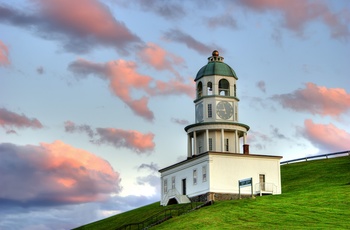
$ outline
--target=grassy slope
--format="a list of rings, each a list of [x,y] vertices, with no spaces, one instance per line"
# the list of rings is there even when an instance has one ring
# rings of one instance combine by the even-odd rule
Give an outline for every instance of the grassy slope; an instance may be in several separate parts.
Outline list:
[[[325,160],[321,160],[284,165],[281,167],[283,195],[258,197],[255,199],[249,199],[215,202],[213,206],[206,207],[188,214],[173,218],[151,229],[238,229],[242,228],[247,229],[308,229],[312,228],[321,229],[350,229],[350,157],[342,157]],[[158,202],[132,211],[121,214],[90,224],[91,229],[112,229],[107,227],[103,228],[100,226],[111,226],[115,227],[120,221],[127,222],[129,218],[134,222],[146,217],[152,211],[157,212],[162,209]]]

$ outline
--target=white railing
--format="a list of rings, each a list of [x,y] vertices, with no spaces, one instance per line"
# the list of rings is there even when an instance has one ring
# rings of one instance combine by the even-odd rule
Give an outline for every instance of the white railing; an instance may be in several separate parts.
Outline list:
[[[266,183],[267,182],[263,183],[256,183],[255,186],[255,193],[258,194],[259,192],[260,196],[264,193],[275,194],[277,193],[277,186],[275,184],[271,183]]]
[[[168,202],[171,198],[175,198],[176,199],[178,203],[190,203],[190,202],[189,198],[185,195],[181,195],[177,190],[175,187],[174,189],[172,189],[168,190],[168,192],[164,194],[164,196],[162,200],[161,205],[166,206]]]
[[[350,150],[348,150],[346,151],[339,152],[324,154],[320,155],[310,156],[302,158],[295,159],[281,162],[280,164],[282,165],[292,163],[304,161],[313,160],[324,159],[328,159],[330,157],[337,157],[350,156]]]

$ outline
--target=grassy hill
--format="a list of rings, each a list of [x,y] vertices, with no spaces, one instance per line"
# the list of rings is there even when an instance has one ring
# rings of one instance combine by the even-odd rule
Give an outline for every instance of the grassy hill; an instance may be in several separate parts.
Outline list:
[[[215,202],[214,204],[186,214],[185,215],[177,216],[152,228],[153,229],[272,229],[350,229],[350,157],[335,158],[290,164],[281,166],[282,182],[282,195],[257,197],[254,199],[247,199]],[[113,229],[126,223],[138,222],[162,210],[172,207],[179,207],[180,205],[161,207],[159,202],[117,215],[83,226],[77,229]]]

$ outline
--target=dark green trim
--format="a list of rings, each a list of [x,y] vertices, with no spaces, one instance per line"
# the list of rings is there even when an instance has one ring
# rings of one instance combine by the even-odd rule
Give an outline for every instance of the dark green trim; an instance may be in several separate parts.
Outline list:
[[[213,98],[213,97],[229,99],[234,99],[238,101],[240,101],[237,97],[231,96],[214,95],[205,95],[207,96],[203,96],[199,98],[194,100],[194,104],[195,103],[203,99],[208,98]]]
[[[185,127],[184,130],[187,132],[188,129],[199,126],[210,125],[216,125],[220,124],[229,125],[234,125],[243,127],[247,129],[247,131],[251,128],[248,125],[240,123],[235,122],[223,121],[216,122],[218,121],[214,122],[205,122],[192,124]]]

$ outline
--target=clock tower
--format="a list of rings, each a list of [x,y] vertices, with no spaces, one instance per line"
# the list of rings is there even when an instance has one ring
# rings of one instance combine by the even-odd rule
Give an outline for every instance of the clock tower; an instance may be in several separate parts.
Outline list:
[[[194,100],[195,108],[195,123],[185,127],[188,137],[188,159],[206,152],[217,152],[240,153],[241,139],[243,139],[242,144],[246,145],[246,137],[249,126],[238,122],[238,104],[239,100],[236,91],[236,82],[238,79],[234,70],[224,62],[224,58],[220,56],[218,51],[214,50],[211,57],[208,58],[208,63],[199,70],[194,81],[196,82],[196,99]]]
[[[281,194],[280,156],[264,155],[253,154],[249,153],[249,147],[246,143],[246,138],[249,126],[238,122],[238,105],[239,101],[236,91],[236,83],[238,79],[233,69],[224,62],[218,51],[214,50],[208,59],[208,63],[199,70],[195,79],[196,98],[194,102],[195,114],[195,123],[184,127],[188,137],[187,150],[187,159],[176,163],[159,170],[161,174],[161,205],[167,205],[177,203],[188,203],[192,201],[207,201],[237,199],[243,196],[248,197],[259,194]],[[249,182],[250,186],[241,187],[241,181]],[[241,150],[243,144],[243,155]]]

